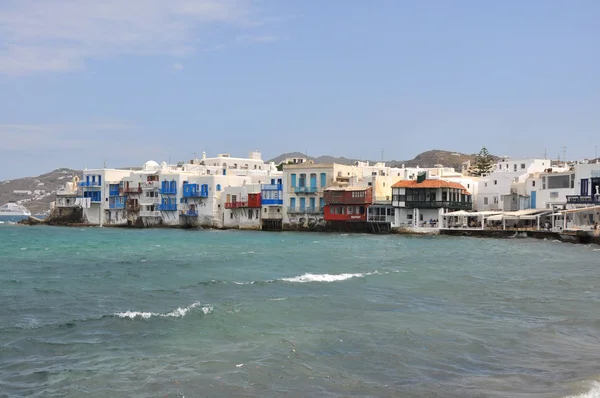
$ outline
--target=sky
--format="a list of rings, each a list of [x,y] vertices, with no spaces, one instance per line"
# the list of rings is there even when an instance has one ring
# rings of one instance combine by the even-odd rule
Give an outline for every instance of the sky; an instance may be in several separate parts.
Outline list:
[[[567,159],[594,158],[600,141],[600,1],[512,0],[500,1],[300,0],[1,0],[0,13],[0,180],[40,174],[60,167],[83,168],[137,166],[150,159],[160,162],[186,160],[205,151],[209,157],[222,152],[241,157],[256,149],[267,159],[295,150],[312,156],[327,155],[376,160],[383,159],[408,160],[424,150],[441,149],[475,154],[484,145],[497,156],[557,158],[565,150]]]

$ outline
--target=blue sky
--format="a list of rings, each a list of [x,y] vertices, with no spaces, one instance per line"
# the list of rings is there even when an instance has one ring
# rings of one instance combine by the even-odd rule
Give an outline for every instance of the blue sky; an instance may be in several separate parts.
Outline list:
[[[0,10],[0,180],[38,174],[59,167],[112,167],[138,165],[149,159],[178,161],[206,151],[210,155],[225,151],[240,157],[257,148],[266,159],[291,151],[379,160],[383,148],[385,159],[409,159],[425,149],[443,149],[471,153],[486,145],[493,154],[514,156],[558,156],[564,144],[568,158],[593,157],[600,142],[600,1],[474,1],[254,0],[2,0]]]

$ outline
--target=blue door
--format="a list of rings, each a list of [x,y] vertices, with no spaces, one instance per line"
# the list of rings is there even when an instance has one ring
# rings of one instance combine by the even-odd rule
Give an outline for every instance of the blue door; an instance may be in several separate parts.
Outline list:
[[[296,187],[296,174],[291,174],[291,188]]]
[[[321,173],[320,175],[321,183],[321,187],[326,187],[327,182],[326,173]]]
[[[313,187],[317,187],[317,175],[315,174],[311,174],[310,177],[310,186]]]
[[[531,199],[530,206],[533,209],[537,208],[536,207],[536,191],[533,191],[531,192],[530,201]]]
[[[307,208],[306,207],[305,198],[300,198],[300,210],[303,211]]]
[[[290,198],[290,208],[293,210],[295,210],[296,206],[296,198],[292,197],[294,198]]]
[[[309,200],[309,204],[312,211],[313,209],[314,211],[316,203],[315,198],[310,198]]]

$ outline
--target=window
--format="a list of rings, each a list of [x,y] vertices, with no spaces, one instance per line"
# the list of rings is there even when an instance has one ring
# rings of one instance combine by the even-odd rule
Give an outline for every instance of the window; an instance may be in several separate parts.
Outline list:
[[[306,185],[306,174],[300,174],[299,177],[298,186],[301,187],[305,187]]]
[[[498,197],[494,196],[493,201],[494,204],[498,204]]]
[[[234,212],[230,211],[230,219],[233,219],[233,213]]]
[[[297,174],[293,173],[291,175],[291,188],[296,187],[296,175]]]
[[[514,169],[513,169],[516,173],[517,169],[517,164],[514,164]]]
[[[221,185],[219,184],[217,184],[216,189],[217,191],[221,191]]]
[[[486,197],[484,197],[484,205],[488,205],[488,198]]]
[[[406,218],[407,220],[411,220],[413,219],[413,215],[411,214],[407,214]]]
[[[494,180],[494,185],[497,185],[497,180]]]
[[[489,186],[488,185],[487,181],[485,184],[485,187]]]
[[[536,180],[532,181],[532,187],[535,187],[536,185],[536,181],[534,181]]]
[[[521,169],[525,169],[526,167],[526,165],[525,164],[521,164]]]

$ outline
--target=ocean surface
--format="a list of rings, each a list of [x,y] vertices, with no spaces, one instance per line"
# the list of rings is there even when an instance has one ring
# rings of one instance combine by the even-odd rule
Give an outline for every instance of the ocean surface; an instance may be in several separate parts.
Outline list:
[[[104,228],[61,228],[0,225],[0,397],[515,397],[600,397],[600,247],[525,239],[490,240],[462,237],[423,237],[198,230],[131,230]]]

